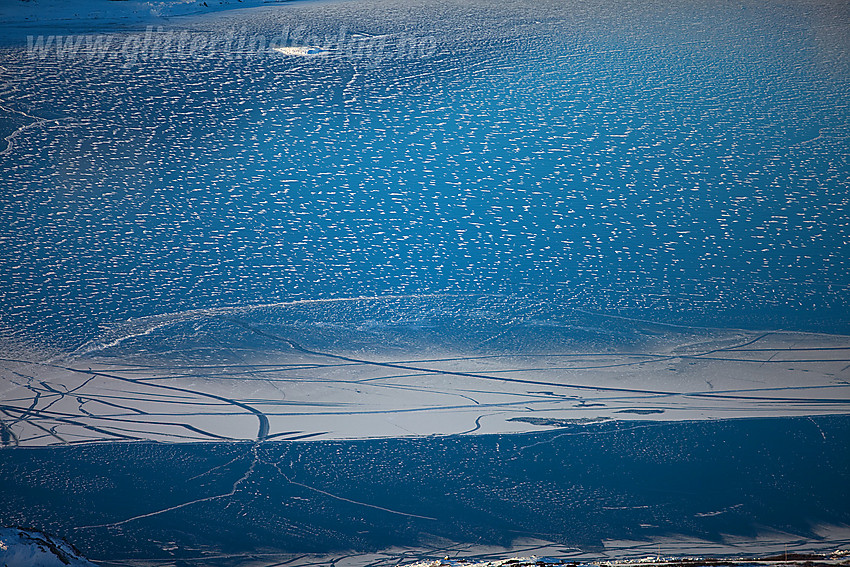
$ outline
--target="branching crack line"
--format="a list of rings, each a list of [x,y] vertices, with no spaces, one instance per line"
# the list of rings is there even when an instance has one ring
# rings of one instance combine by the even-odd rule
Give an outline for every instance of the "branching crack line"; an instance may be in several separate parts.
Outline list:
[[[116,522],[76,527],[73,529],[80,530],[117,527],[132,522],[159,515],[201,503],[234,496],[239,489],[239,485],[245,482],[254,471],[258,462],[257,450],[258,442],[252,445],[251,452],[253,456],[252,462],[244,474],[234,482],[232,488],[229,492],[197,499],[152,512],[142,514]]]
[[[61,369],[66,371],[102,377],[135,384],[144,384],[152,388],[187,393],[227,403],[245,410],[255,415],[259,422],[257,441],[262,441],[269,435],[269,420],[264,413],[250,405],[239,401],[214,394],[180,387],[160,384],[150,384],[134,379],[114,374],[81,369],[50,363],[1,358],[0,361],[22,363]],[[50,387],[42,383],[48,389]]]
[[[408,513],[379,506],[343,497],[293,480],[281,470],[279,463],[271,463],[282,477],[287,480],[290,484],[304,488],[334,499],[345,502],[378,510],[397,515],[432,521],[438,521],[437,518]]]
[[[672,392],[641,389],[637,389],[571,384],[562,384],[545,381],[532,380],[466,372],[435,369],[391,362],[372,361],[328,353],[310,350],[302,346],[293,340],[257,329],[237,319],[229,318],[227,320],[247,330],[270,339],[289,344],[293,349],[303,353],[356,363],[418,372],[474,378],[494,381],[563,387],[596,391],[611,391],[665,395],[670,395]],[[680,358],[677,356],[672,356],[668,359]],[[642,362],[629,364],[642,364]]]

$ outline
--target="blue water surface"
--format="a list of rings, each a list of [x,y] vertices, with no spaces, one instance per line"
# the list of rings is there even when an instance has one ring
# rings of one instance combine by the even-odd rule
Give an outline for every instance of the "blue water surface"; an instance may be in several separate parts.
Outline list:
[[[160,53],[136,57],[33,57],[23,45],[3,48],[2,122],[7,133],[41,118],[42,122],[14,135],[0,159],[0,319],[3,334],[71,348],[97,335],[100,326],[133,317],[210,307],[320,298],[435,293],[509,295],[531,302],[681,323],[849,332],[850,269],[848,61],[848,8],[838,3],[797,0],[783,3],[714,0],[697,2],[427,1],[370,1],[297,3],[169,22],[165,31],[185,31],[196,37],[271,37],[300,26],[314,37],[389,38],[382,52],[338,52],[310,58],[216,48],[198,56]],[[423,49],[405,52],[398,39],[413,37]]]

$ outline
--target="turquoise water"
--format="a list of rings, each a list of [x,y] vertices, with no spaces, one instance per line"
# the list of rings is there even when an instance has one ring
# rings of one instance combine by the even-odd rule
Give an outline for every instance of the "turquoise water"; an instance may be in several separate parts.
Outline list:
[[[33,57],[24,46],[3,48],[3,122],[7,133],[38,118],[47,120],[16,135],[0,160],[0,317],[6,334],[71,348],[97,335],[100,326],[129,318],[209,307],[319,298],[434,293],[507,295],[551,306],[576,307],[667,322],[847,332],[850,277],[846,254],[849,238],[848,9],[840,3],[682,2],[416,2],[401,5],[393,2],[299,3],[168,22],[166,29],[205,38],[274,36],[300,27],[319,38],[344,36],[349,47],[366,38],[388,38],[384,44],[309,58],[271,52],[241,54],[217,44],[197,57],[161,51],[137,57]],[[418,52],[398,42],[414,37]]]

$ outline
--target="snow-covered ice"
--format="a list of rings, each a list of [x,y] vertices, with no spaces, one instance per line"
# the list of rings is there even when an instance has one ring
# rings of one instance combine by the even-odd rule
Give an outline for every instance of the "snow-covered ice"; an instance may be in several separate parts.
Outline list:
[[[848,337],[790,332],[694,328],[658,324],[580,312],[537,312],[535,316],[505,324],[488,320],[489,313],[506,307],[503,298],[479,298],[476,310],[458,310],[456,297],[430,297],[313,302],[195,311],[131,321],[80,347],[75,355],[25,352],[3,360],[3,444],[24,446],[114,440],[199,441],[290,439],[343,439],[539,431],[572,423],[605,420],[700,420],[778,416],[807,416],[849,413],[848,384],[842,377],[850,356]]]

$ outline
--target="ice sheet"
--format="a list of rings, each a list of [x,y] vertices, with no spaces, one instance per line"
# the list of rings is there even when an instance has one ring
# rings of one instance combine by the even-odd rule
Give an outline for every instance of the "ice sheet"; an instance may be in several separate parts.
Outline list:
[[[837,335],[677,327],[580,312],[542,314],[508,323],[486,319],[501,300],[491,299],[474,311],[448,311],[445,298],[383,299],[299,303],[199,311],[127,322],[73,353],[44,358],[24,353],[2,359],[3,444],[21,446],[115,440],[197,441],[295,439],[337,439],[521,432],[555,428],[572,423],[607,420],[706,420],[753,417],[843,414],[849,409],[850,338]]]

